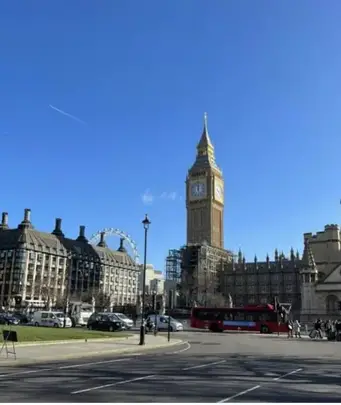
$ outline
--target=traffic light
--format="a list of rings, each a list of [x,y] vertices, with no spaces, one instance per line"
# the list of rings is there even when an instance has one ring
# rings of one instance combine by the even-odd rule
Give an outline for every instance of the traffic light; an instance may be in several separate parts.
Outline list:
[[[152,296],[152,307],[154,311],[156,308],[156,294],[155,292]]]
[[[339,301],[338,304],[338,308],[341,312],[341,301]]]

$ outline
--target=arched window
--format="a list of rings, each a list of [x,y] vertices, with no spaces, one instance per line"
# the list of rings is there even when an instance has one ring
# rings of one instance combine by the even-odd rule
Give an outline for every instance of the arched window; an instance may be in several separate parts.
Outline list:
[[[326,310],[327,314],[337,314],[338,312],[338,297],[335,295],[328,295],[326,298]]]

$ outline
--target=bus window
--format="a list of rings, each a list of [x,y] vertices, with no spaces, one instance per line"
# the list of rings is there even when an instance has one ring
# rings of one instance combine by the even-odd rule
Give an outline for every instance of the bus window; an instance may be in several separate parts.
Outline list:
[[[252,321],[257,322],[258,320],[258,314],[255,312],[246,312],[245,315],[245,320],[248,321]]]
[[[237,321],[244,321],[245,319],[245,312],[241,312],[237,311],[238,312],[235,312],[234,316],[234,320]]]
[[[260,322],[265,321],[270,321],[270,313],[264,312],[263,313],[259,313],[259,320]]]
[[[227,312],[223,314],[223,320],[228,321],[234,320],[233,319],[233,313],[229,312]]]

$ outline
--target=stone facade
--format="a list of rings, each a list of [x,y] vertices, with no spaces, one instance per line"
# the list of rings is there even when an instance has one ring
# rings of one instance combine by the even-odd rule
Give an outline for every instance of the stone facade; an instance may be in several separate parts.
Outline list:
[[[34,229],[31,222],[31,211],[26,208],[24,218],[17,228],[9,229],[7,213],[3,213],[0,228],[0,306],[30,304],[34,306],[49,301],[52,305],[59,300],[64,300],[67,294],[70,298],[80,299],[90,295],[96,296],[100,294],[109,297],[112,305],[136,305],[136,299],[138,292],[138,284],[139,268],[124,248],[122,239],[118,250],[114,251],[108,248],[105,242],[103,233],[97,246],[90,245],[85,236],[85,227],[81,226],[78,238],[74,240],[64,236],[61,226],[61,219],[56,219],[55,230],[51,233],[46,233]]]
[[[301,303],[300,278],[300,272],[301,262],[297,253],[295,256],[293,249],[291,251],[289,259],[276,251],[274,261],[267,257],[265,261],[258,261],[256,257],[253,262],[246,262],[241,252],[238,253],[238,259],[229,263],[225,263],[221,277],[221,289],[226,296],[230,294],[235,306],[241,306],[249,304],[271,303],[276,296],[281,303],[291,303],[293,311],[299,311]]]

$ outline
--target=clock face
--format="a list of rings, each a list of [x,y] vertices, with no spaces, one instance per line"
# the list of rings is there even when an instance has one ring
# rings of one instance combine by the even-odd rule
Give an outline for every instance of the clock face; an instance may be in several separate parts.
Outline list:
[[[199,182],[191,185],[191,195],[194,197],[203,197],[205,194],[205,184],[203,183],[199,183]]]
[[[217,186],[216,184],[215,191],[215,198],[220,201],[224,200],[223,199],[223,188],[219,183]]]

